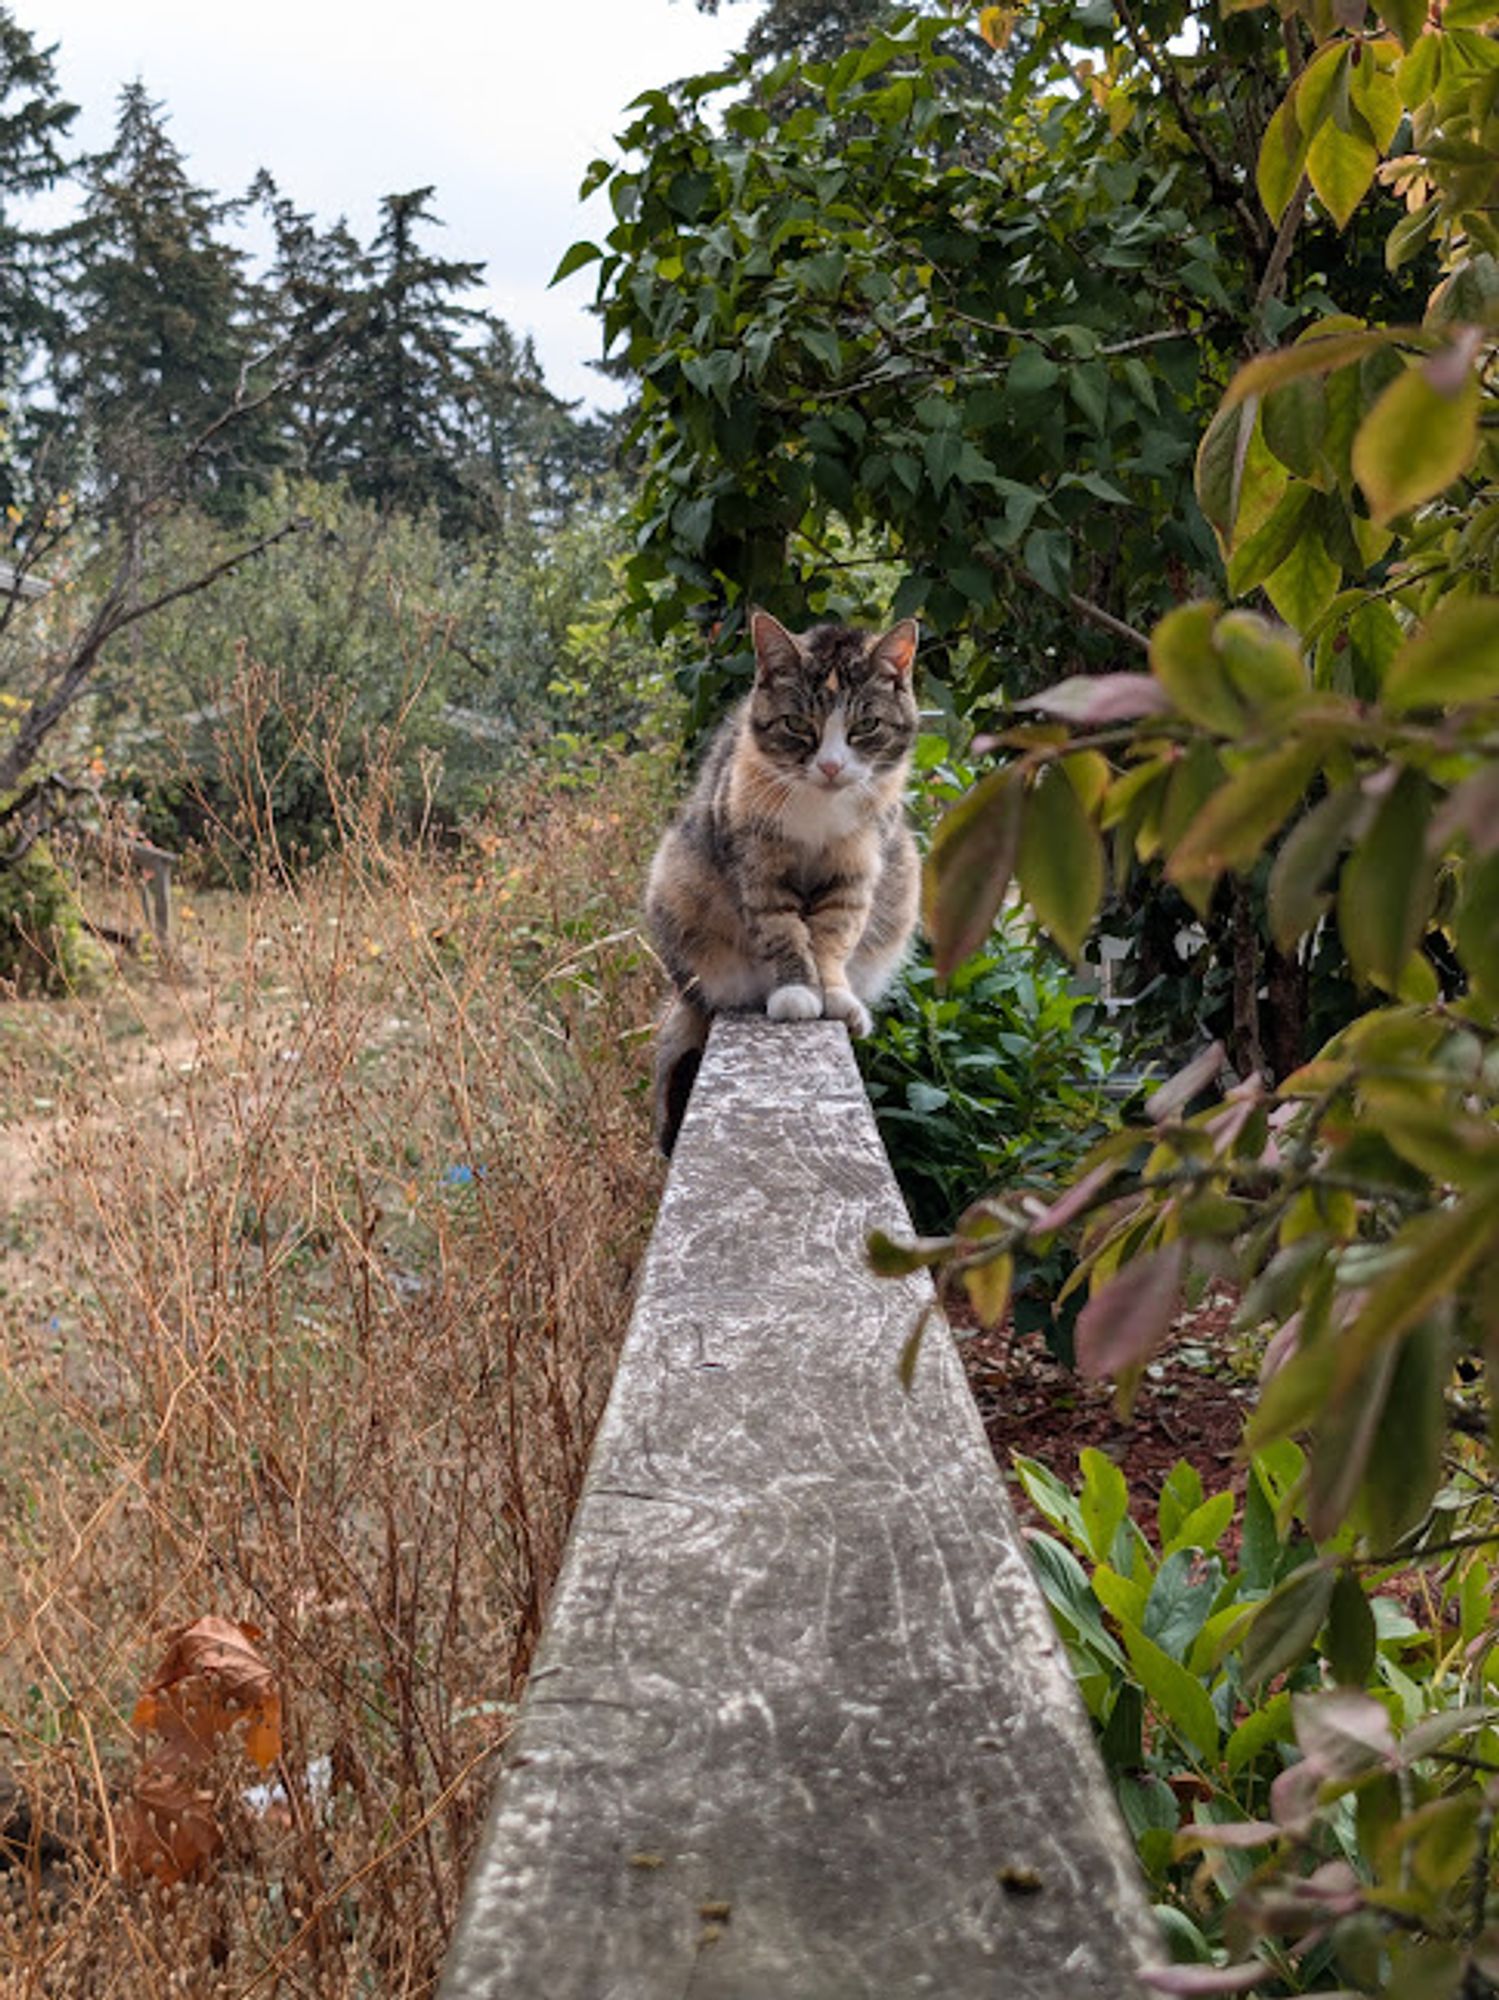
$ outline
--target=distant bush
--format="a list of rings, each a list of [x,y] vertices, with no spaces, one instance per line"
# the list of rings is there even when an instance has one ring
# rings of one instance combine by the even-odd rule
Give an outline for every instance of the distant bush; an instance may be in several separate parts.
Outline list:
[[[17,862],[0,867],[0,983],[22,992],[52,994],[76,990],[87,985],[98,970],[97,956],[90,947],[69,882],[45,842],[38,842]]]
[[[612,641],[614,517],[608,501],[593,504],[544,534],[522,520],[508,540],[476,549],[443,539],[435,518],[383,512],[335,487],[283,486],[259,501],[237,539],[199,513],[176,514],[148,558],[155,592],[206,569],[227,550],[298,515],[306,526],[205,591],[169,607],[129,633],[113,651],[91,716],[121,787],[141,802],[147,832],[171,845],[202,840],[230,859],[247,841],[246,803],[237,776],[252,751],[256,820],[273,819],[283,860],[304,863],[326,852],[337,836],[336,791],[357,778],[397,731],[403,752],[391,809],[402,824],[454,823],[473,812],[528,759],[569,731],[592,740],[619,737],[648,716],[651,662],[637,641]],[[259,667],[265,696],[253,717],[233,703],[245,663]]]

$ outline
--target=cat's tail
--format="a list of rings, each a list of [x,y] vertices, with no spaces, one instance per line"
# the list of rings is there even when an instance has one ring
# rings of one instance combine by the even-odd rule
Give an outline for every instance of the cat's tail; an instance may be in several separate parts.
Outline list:
[[[654,1111],[656,1140],[662,1154],[671,1157],[711,1026],[711,1015],[692,999],[677,995],[662,1022],[656,1042]]]

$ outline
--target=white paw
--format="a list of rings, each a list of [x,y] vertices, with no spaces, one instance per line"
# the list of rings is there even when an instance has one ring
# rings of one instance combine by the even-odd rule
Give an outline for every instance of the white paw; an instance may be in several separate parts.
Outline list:
[[[773,991],[766,1000],[766,1012],[769,1019],[776,1021],[804,1021],[820,1018],[823,1012],[822,998],[810,987],[798,984],[789,984]]]
[[[847,987],[828,987],[823,996],[823,1011],[827,1017],[845,1021],[853,1037],[864,1037],[870,1034],[872,1027],[872,1017],[864,1003]]]

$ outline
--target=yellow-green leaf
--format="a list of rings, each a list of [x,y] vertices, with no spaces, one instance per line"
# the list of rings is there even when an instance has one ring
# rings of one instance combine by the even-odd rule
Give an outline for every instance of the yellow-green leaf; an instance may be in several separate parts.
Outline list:
[[[1322,758],[1320,745],[1294,740],[1249,762],[1209,799],[1171,856],[1167,873],[1172,880],[1182,884],[1194,881],[1213,882],[1225,870],[1243,867],[1253,861],[1301,799]]]
[[[1499,695],[1499,597],[1447,599],[1418,635],[1405,644],[1389,667],[1382,691],[1383,703],[1396,713],[1482,701]]]
[[[983,1325],[993,1328],[1003,1320],[1008,1305],[1013,1273],[1013,1257],[1006,1253],[982,1263],[968,1266],[963,1270],[963,1281],[971,1302]]]
[[[1245,713],[1212,642],[1221,607],[1210,601],[1179,606],[1159,622],[1150,636],[1150,662],[1152,671],[1167,691],[1177,709],[1191,721],[1222,734],[1236,735],[1244,725]]]
[[[1322,124],[1308,146],[1305,168],[1318,198],[1341,230],[1346,226],[1372,182],[1379,160],[1377,148],[1362,133],[1346,130],[1330,117]]]
[[[1078,958],[1103,890],[1104,863],[1101,839],[1074,787],[1063,772],[1053,768],[1043,772],[1026,797],[1015,867],[1021,889],[1041,922],[1068,955]]]
[[[944,979],[984,944],[1014,869],[1021,829],[1022,783],[1018,768],[1008,767],[986,775],[945,817],[934,834],[925,872],[926,926],[932,939],[937,972]]]
[[[1357,977],[1392,989],[1422,934],[1431,905],[1434,873],[1426,852],[1425,834],[1430,810],[1429,787],[1424,777],[1409,768],[1402,770],[1380,804],[1367,834],[1357,843],[1343,871],[1338,892],[1338,929]]]
[[[1273,221],[1279,222],[1301,180],[1306,167],[1307,144],[1297,120],[1294,93],[1290,93],[1276,110],[1265,131],[1258,154],[1256,181],[1261,201]]]
[[[1452,394],[1434,386],[1426,366],[1411,366],[1387,386],[1360,427],[1353,444],[1353,470],[1377,521],[1385,521],[1442,492],[1472,464],[1478,447],[1479,383],[1470,369]]]

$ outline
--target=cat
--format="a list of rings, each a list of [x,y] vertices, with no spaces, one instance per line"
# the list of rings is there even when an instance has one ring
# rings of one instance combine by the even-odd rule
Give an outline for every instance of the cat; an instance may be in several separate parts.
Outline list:
[[[906,952],[917,917],[920,865],[902,801],[919,716],[911,685],[919,632],[914,618],[900,621],[882,634],[827,623],[795,636],[766,612],[754,611],[749,622],[756,663],[754,688],[714,733],[693,790],[656,851],[646,893],[647,926],[677,991],[657,1041],[655,1115],[657,1144],[670,1156],[714,1013],[762,1006],[773,1021],[839,1018],[856,1037],[871,1032],[870,1008],[884,992]]]

